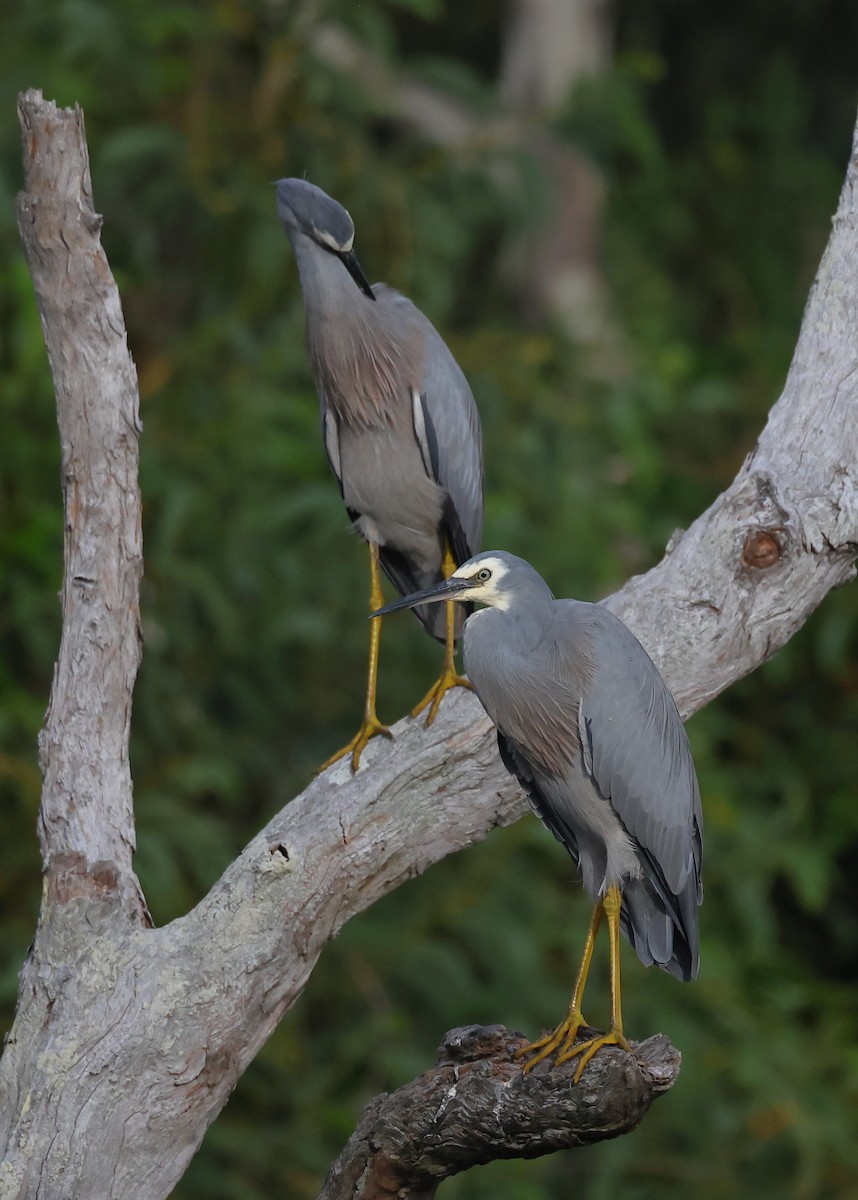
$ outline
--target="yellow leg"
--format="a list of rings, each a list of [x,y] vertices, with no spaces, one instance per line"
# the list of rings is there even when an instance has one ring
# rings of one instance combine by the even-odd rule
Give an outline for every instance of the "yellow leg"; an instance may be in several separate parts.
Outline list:
[[[430,727],[436,716],[442,700],[447,691],[453,687],[459,686],[471,689],[471,685],[467,677],[457,674],[454,661],[455,647],[455,601],[446,601],[446,621],[445,656],[440,677],[410,714],[414,719],[429,705],[429,711],[425,724]],[[442,567],[444,578],[448,578],[457,567],[448,546],[445,551]]]
[[[531,1054],[535,1055],[524,1065],[524,1070],[528,1071],[545,1058],[557,1052],[561,1056],[565,1056],[574,1043],[580,1028],[586,1024],[582,1011],[583,995],[591,963],[597,935],[603,911],[602,903],[598,902],[593,908],[581,962],[567,1015],[554,1032],[520,1049],[516,1054],[516,1058]]]
[[[631,1048],[623,1033],[620,979],[620,926],[621,892],[619,886],[613,885],[606,892],[602,902],[607,920],[610,944],[611,1015],[609,1032],[564,1050],[556,1058],[557,1065],[580,1054],[580,1060],[573,1079],[574,1084],[579,1081],[587,1064],[600,1048],[607,1045],[616,1045],[631,1053]]]
[[[317,770],[317,774],[351,752],[353,772],[357,771],[362,753],[371,737],[381,734],[392,739],[391,731],[379,721],[376,714],[376,700],[381,623],[382,617],[370,620],[370,641],[367,686],[363,719],[360,729],[352,740],[323,763]],[[384,600],[380,579],[378,546],[369,542],[371,576],[370,613],[383,606]]]

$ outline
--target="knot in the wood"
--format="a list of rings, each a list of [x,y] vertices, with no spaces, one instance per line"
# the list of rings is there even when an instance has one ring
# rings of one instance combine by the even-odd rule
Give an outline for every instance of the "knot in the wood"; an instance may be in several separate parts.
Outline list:
[[[469,1026],[456,1028],[446,1033],[438,1049],[437,1058],[438,1065],[471,1062],[499,1053],[510,1040],[510,1032],[505,1026],[498,1024],[486,1026],[475,1024]],[[523,1035],[512,1035],[524,1043]]]
[[[780,560],[783,550],[781,543],[782,530],[770,529],[754,529],[747,532],[743,547],[743,561],[746,566],[762,570],[770,568]]]

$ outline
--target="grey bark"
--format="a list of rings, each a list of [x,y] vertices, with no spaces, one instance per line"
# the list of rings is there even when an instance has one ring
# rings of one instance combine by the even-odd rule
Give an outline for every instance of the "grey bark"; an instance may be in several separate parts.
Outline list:
[[[93,211],[89,167],[81,112],[69,120],[39,121],[26,105],[19,106],[27,190],[19,197],[18,222],[37,296],[55,389],[64,400],[57,408],[62,455],[65,571],[62,598],[63,632],[49,708],[39,744],[45,784],[38,825],[43,857],[84,853],[90,862],[112,862],[121,892],[140,918],[142,906],[130,859],[135,846],[129,759],[130,699],[140,659],[139,582],[142,571],[141,506],[137,479],[139,415],[136,375],[127,345],[119,296],[98,238],[102,218]]]
[[[21,99],[26,175],[19,220],[54,370],[63,442],[67,538],[63,638],[43,750],[42,847],[46,884],[32,951],[22,970],[16,1016],[0,1065],[0,1197],[47,1200],[90,1197],[153,1200],[169,1194],[245,1067],[302,990],[323,947],[348,919],[416,873],[522,815],[522,796],[499,762],[490,723],[471,694],[449,697],[432,729],[406,719],[395,728],[396,743],[371,742],[357,777],[337,763],[269,822],[191,913],[161,929],[150,929],[129,861],[133,840],[127,760],[127,727],[138,649],[139,505],[136,489],[136,391],[117,294],[98,240],[99,220],[92,211],[82,119],[29,93]],[[829,245],[814,284],[785,391],[735,482],[669,549],[661,563],[608,601],[648,646],[687,715],[767,658],[799,628],[830,588],[852,579],[858,542],[858,449],[854,430],[858,391],[858,214],[856,142]],[[589,1066],[580,1086],[587,1089],[601,1054]]]

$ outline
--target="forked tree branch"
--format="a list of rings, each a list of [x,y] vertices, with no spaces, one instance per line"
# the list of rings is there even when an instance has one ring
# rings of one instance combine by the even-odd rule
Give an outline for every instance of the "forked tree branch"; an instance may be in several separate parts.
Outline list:
[[[54,372],[64,449],[67,554],[63,642],[43,751],[45,775],[41,823],[47,883],[32,953],[22,972],[17,1015],[0,1066],[0,1195],[57,1200],[73,1195],[155,1200],[169,1194],[245,1067],[303,988],[325,944],[347,920],[410,877],[522,814],[520,792],[499,763],[490,724],[472,695],[452,696],[429,731],[419,722],[400,722],[394,745],[370,743],[357,777],[337,763],[269,823],[192,912],[161,930],[147,928],[129,860],[133,840],[127,763],[127,721],[137,660],[137,585],[139,562],[135,395],[117,295],[98,240],[99,220],[92,211],[81,113],[59,110],[34,91],[21,98],[27,185],[18,210]],[[858,541],[858,452],[854,430],[858,396],[858,198],[854,152],[832,234],[810,299],[784,394],[734,483],[645,576],[633,580],[609,602],[651,650],[686,716],[768,657],[798,629],[831,588],[852,578]],[[600,1066],[624,1055],[596,1055],[578,1086],[589,1091]],[[608,1093],[599,1093],[592,1114],[595,1130]],[[566,1087],[562,1072],[548,1072],[545,1086]]]

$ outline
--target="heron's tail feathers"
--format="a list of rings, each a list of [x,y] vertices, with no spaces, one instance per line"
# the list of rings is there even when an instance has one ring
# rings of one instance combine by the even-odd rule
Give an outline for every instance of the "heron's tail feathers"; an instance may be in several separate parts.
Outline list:
[[[646,878],[630,879],[624,884],[621,922],[623,930],[644,965],[657,965],[680,980],[688,981],[697,976],[699,965],[697,901],[686,904],[683,896],[672,898],[675,902],[668,906]]]

